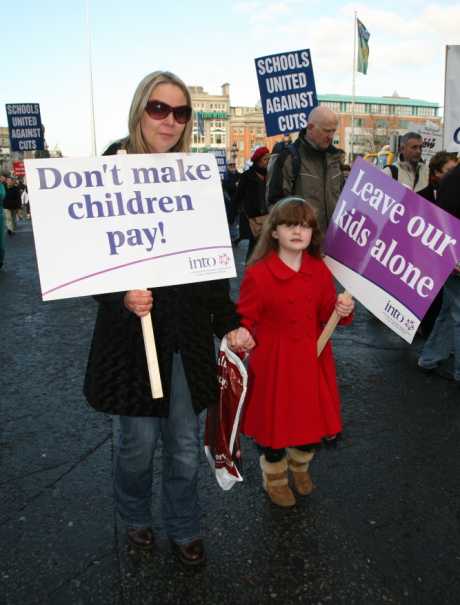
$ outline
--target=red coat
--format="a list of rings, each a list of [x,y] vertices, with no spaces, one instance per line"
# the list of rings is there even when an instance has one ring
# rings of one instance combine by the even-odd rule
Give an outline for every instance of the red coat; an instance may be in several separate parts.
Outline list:
[[[243,324],[254,336],[256,345],[249,357],[248,393],[241,428],[243,433],[255,439],[258,444],[273,448],[319,443],[324,437],[334,435],[342,430],[339,395],[336,380],[335,365],[330,342],[318,359],[316,351],[317,340],[335,305],[336,294],[331,273],[322,260],[314,258],[305,252],[299,272],[290,269],[274,252],[247,269],[241,287],[238,308]],[[350,317],[340,323],[350,323]]]

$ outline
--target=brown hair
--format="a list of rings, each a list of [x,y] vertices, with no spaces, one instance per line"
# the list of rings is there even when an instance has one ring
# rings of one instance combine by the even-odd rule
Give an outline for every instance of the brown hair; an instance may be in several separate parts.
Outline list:
[[[146,106],[152,92],[159,84],[171,84],[176,86],[184,93],[187,105],[192,106],[191,95],[185,83],[173,73],[166,71],[155,71],[144,77],[138,85],[134,94],[129,112],[128,125],[129,134],[127,138],[121,140],[122,148],[126,149],[128,153],[151,153],[149,148],[142,134],[141,125],[141,119]],[[175,152],[188,152],[190,148],[193,126],[193,116],[185,126],[180,138],[176,145],[168,151]]]
[[[289,226],[294,225],[305,224],[312,228],[312,234],[311,241],[307,249],[308,253],[315,258],[321,258],[321,245],[322,237],[313,208],[303,198],[292,196],[288,196],[278,201],[272,208],[265,222],[254,250],[247,264],[249,265],[253,264],[264,258],[272,251],[278,251],[279,247],[279,242],[272,234],[278,225],[285,225]]]
[[[436,172],[441,172],[445,164],[451,160],[457,161],[456,154],[451,152],[443,151],[439,151],[433,155],[429,162],[429,172],[431,177]]]

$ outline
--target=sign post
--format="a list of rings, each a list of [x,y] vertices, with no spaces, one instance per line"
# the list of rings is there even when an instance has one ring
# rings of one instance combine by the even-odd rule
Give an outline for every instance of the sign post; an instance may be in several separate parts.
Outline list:
[[[307,48],[303,50],[294,51],[257,58],[255,62],[267,136],[296,132],[307,126],[307,121],[310,111],[318,104],[310,52]]]
[[[12,152],[19,152],[44,150],[44,130],[41,121],[39,104],[35,103],[18,103],[14,104],[6,104],[6,110],[8,123],[10,143]]]

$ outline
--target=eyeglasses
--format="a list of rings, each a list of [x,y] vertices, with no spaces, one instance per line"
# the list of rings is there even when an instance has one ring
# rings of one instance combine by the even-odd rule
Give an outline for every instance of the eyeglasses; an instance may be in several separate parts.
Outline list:
[[[146,104],[145,110],[152,119],[159,120],[165,119],[172,112],[176,122],[180,124],[185,124],[191,119],[192,113],[192,108],[187,105],[173,107],[163,102],[155,100],[151,100]]]

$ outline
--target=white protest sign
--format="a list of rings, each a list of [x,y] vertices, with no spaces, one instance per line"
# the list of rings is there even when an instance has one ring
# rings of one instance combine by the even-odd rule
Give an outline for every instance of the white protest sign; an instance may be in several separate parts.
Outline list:
[[[424,125],[413,123],[409,124],[408,132],[417,132],[423,138],[422,158],[425,162],[429,162],[432,157],[438,152],[442,150],[442,131],[441,126],[428,120]]]
[[[168,154],[106,156],[97,158],[25,160],[35,242],[43,300],[48,300],[150,287],[156,287],[234,277],[236,274],[218,169],[214,156],[210,154]]]
[[[447,45],[446,50],[445,75],[444,117],[444,148],[448,151],[460,151],[460,45]]]

